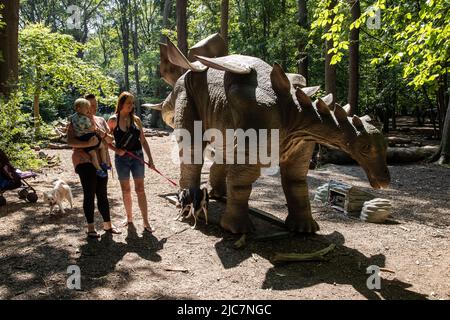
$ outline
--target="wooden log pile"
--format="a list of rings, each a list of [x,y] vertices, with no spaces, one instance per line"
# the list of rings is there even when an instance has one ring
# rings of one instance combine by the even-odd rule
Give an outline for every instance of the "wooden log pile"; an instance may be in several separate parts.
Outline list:
[[[61,121],[61,120],[54,123],[53,122],[53,126],[54,134],[50,137],[50,141],[54,143],[60,144],[62,143],[67,144],[67,130],[68,122],[66,121]]]
[[[152,129],[144,128],[144,135],[147,137],[160,137],[169,136],[170,134],[171,133],[167,130],[157,129]]]
[[[40,158],[46,161],[47,163],[46,167],[54,167],[59,165],[61,161],[59,157],[60,156],[55,155],[51,156],[42,151],[39,151],[38,155],[39,157]]]
[[[426,160],[435,154],[438,150],[440,146],[420,146],[400,147],[394,146],[396,147],[388,147],[387,152],[387,160],[388,164],[392,164],[411,163],[418,162]],[[319,163],[325,164],[326,163],[331,163],[341,165],[352,164],[356,164],[355,160],[354,160],[346,153],[342,151],[328,148],[322,146],[321,152],[318,156]]]
[[[50,149],[72,149],[67,143],[67,127],[68,123],[64,121],[58,121],[53,124],[54,133],[49,139],[49,143],[43,146],[44,147]],[[144,135],[147,137],[160,137],[169,136],[171,132],[170,130],[158,129],[154,129],[144,128]]]

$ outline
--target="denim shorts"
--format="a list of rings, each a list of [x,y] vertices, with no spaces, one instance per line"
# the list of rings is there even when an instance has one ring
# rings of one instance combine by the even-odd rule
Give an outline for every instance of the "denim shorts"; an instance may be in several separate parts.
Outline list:
[[[121,181],[130,179],[130,172],[132,173],[133,179],[143,179],[145,174],[145,167],[143,163],[136,159],[128,155],[120,156],[117,153],[115,156],[115,162],[116,170],[118,175],[118,179]],[[143,149],[136,151],[132,151],[135,155],[144,160]]]

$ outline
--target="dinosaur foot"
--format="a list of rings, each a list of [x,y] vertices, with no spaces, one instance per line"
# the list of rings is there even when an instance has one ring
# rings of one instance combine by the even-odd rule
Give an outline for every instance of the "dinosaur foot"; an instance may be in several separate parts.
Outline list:
[[[297,217],[293,217],[289,214],[285,221],[285,224],[288,229],[289,230],[293,232],[300,233],[306,233],[313,234],[317,232],[320,228],[316,221],[311,217],[309,217],[305,218],[296,216]]]
[[[220,199],[224,197],[226,197],[226,192],[227,191],[216,188],[211,188],[209,192],[209,197],[212,199]]]
[[[254,226],[249,217],[248,214],[234,215],[229,214],[225,213],[221,218],[220,223],[221,227],[233,233],[239,234],[248,233],[255,230]]]

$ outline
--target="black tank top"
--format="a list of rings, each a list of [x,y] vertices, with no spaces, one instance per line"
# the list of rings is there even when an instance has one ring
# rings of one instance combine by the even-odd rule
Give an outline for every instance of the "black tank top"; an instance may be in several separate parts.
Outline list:
[[[122,131],[120,128],[120,114],[116,114],[117,120],[117,124],[114,130],[113,129],[113,134],[115,139],[116,145],[118,148],[125,149],[128,151],[138,151],[142,149],[142,146],[140,141],[140,137],[141,131],[134,121],[132,121],[132,123],[129,128],[128,127],[127,132]],[[132,139],[129,144],[128,142],[128,147],[124,148],[125,147],[121,145],[124,138],[126,134],[132,134]]]

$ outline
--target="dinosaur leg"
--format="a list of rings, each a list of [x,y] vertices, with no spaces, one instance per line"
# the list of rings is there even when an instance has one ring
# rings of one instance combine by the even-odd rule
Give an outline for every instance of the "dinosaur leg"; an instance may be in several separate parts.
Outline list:
[[[180,168],[181,174],[179,183],[181,188],[183,189],[195,187],[196,188],[200,187],[201,179],[201,172],[203,165],[203,160],[201,157],[197,163],[193,153],[199,152],[194,146],[194,140],[190,147],[188,144],[182,147],[180,151]],[[200,146],[196,146],[200,151],[200,155],[203,149],[201,144]],[[185,151],[189,156],[183,157]]]
[[[210,187],[211,189],[209,193],[212,198],[219,198],[225,196],[226,196],[227,192],[226,179],[226,165],[224,164],[218,164],[214,162],[211,167],[210,170],[209,181]]]
[[[227,198],[226,213],[221,217],[220,225],[225,229],[234,233],[247,233],[253,230],[254,227],[249,217],[248,210],[248,202],[252,188],[252,184],[257,180],[260,175],[260,168],[255,165],[229,165],[227,172]]]
[[[307,174],[312,153],[314,149],[314,143],[300,143],[296,148],[295,152],[285,161],[280,163],[282,186],[286,197],[288,208],[288,215],[285,222],[288,229],[295,232],[308,233],[314,233],[319,230],[319,226],[312,217],[309,196],[307,181]]]
[[[176,101],[177,111],[174,118],[175,128],[175,134],[177,138],[179,150],[181,175],[179,184],[182,189],[200,186],[201,172],[203,164],[203,151],[206,145],[202,140],[201,122],[197,122],[197,126],[200,126],[200,132],[195,129],[195,123],[200,120],[198,116],[193,103],[188,97],[185,91],[180,91],[177,96]],[[200,135],[199,137],[195,137],[195,135]]]
[[[195,188],[200,187],[200,179],[202,167],[202,165],[188,164],[182,164],[180,165],[181,173],[181,177],[179,182],[180,188],[185,189],[195,187]]]

